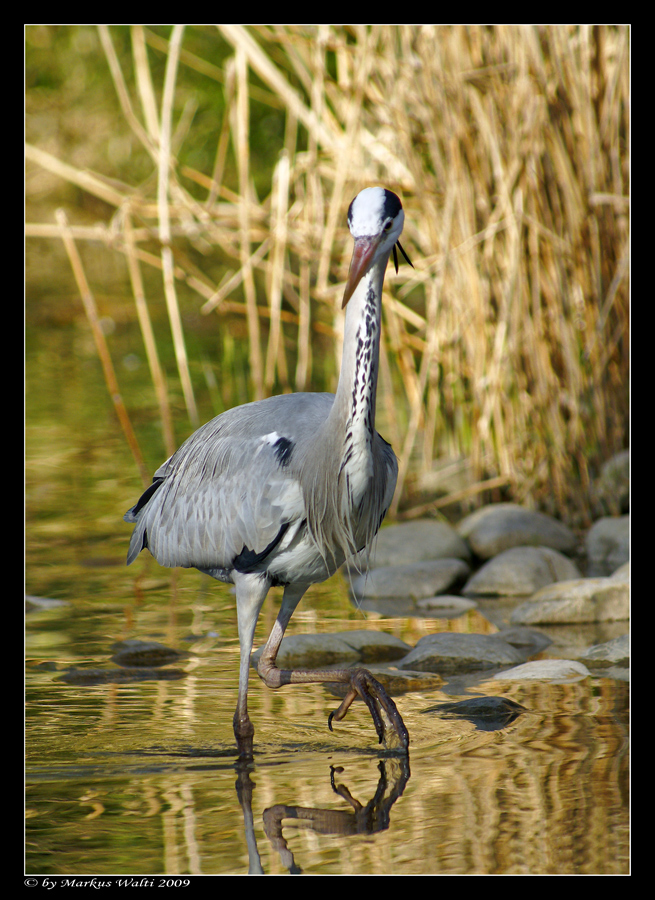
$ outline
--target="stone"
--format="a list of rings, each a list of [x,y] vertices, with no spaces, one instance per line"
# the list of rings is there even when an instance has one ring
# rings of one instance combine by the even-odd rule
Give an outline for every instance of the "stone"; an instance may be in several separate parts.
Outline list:
[[[477,601],[467,600],[455,595],[446,594],[442,594],[433,597],[429,597],[418,599],[415,604],[417,609],[421,611],[428,611],[436,613],[442,612],[443,617],[457,615],[478,607]]]
[[[501,553],[483,565],[468,581],[462,590],[465,596],[520,596],[531,595],[539,588],[561,580],[579,577],[580,573],[574,563],[562,554],[548,547],[515,547]]]
[[[396,663],[397,668],[436,672],[445,675],[476,671],[502,666],[512,665],[522,661],[526,658],[524,654],[503,640],[499,635],[465,634],[450,632],[443,632],[425,636],[419,640],[413,650]]]
[[[630,538],[630,515],[616,517],[604,517],[595,522],[587,534],[585,542],[588,560],[588,575],[609,575],[629,560]]]
[[[511,645],[523,653],[524,658],[534,655],[545,649],[553,643],[552,639],[540,631],[521,626],[510,626],[502,630],[498,633],[498,637]]]
[[[525,707],[508,698],[495,696],[480,696],[458,701],[441,703],[423,710],[424,714],[433,713],[445,718],[466,719],[476,726],[477,730],[486,731],[498,730],[506,727],[518,718],[518,716],[527,711]]]
[[[332,634],[306,634],[285,636],[281,642],[276,661],[278,667],[287,669],[298,668],[319,668],[336,664],[352,664],[360,661],[360,653],[344,641],[341,635]],[[255,667],[263,651],[263,646],[251,654],[251,664]]]
[[[464,580],[471,570],[464,560],[447,558],[411,564],[376,568],[365,574],[355,576],[351,578],[352,590],[356,598],[407,597],[415,599],[433,596],[446,591],[455,584]]]
[[[628,512],[630,497],[630,450],[620,452],[608,460],[602,467],[600,475],[593,485],[592,497],[599,512],[616,516]]]
[[[523,664],[496,674],[494,678],[500,680],[544,680],[562,683],[577,681],[591,674],[585,665],[575,660],[550,659],[527,662]]]
[[[482,559],[489,559],[513,547],[522,546],[544,546],[563,553],[573,553],[577,543],[576,536],[570,528],[552,517],[540,512],[526,509],[514,503],[500,503],[486,506],[465,517],[459,524],[457,530],[462,537],[466,538],[473,552]]]
[[[281,668],[317,668],[340,664],[344,665],[363,664],[373,661],[386,661],[399,659],[405,656],[412,647],[393,635],[383,632],[362,629],[335,633],[305,634],[284,636],[275,663]],[[256,666],[263,651],[263,647],[255,651],[251,657],[251,665]]]
[[[367,670],[378,680],[389,694],[394,695],[416,691],[425,691],[439,689],[443,684],[444,680],[440,675],[433,673],[409,670],[400,670],[396,667],[391,665],[374,664],[365,666]],[[348,690],[348,685],[336,682],[330,682],[325,685],[331,694],[344,698]]]
[[[137,639],[128,639],[112,644],[113,655],[110,660],[118,665],[125,667],[152,667],[163,666],[190,656],[186,651],[178,651],[158,642],[152,641],[144,641]]]
[[[350,647],[359,653],[360,659],[363,663],[388,661],[400,659],[411,649],[409,645],[394,635],[385,632],[363,629],[359,630],[347,631],[337,633],[338,637]]]
[[[624,570],[608,578],[585,578],[557,582],[539,590],[530,599],[513,610],[509,620],[513,624],[574,624],[624,620],[629,618],[629,584]]]
[[[627,633],[604,643],[593,646],[578,658],[590,668],[599,669],[607,668],[615,666],[628,667],[630,656],[630,638]]]
[[[469,560],[470,551],[466,542],[450,524],[436,520],[418,520],[385,527],[378,534],[371,548],[369,564],[371,568],[402,565],[443,558],[458,558]],[[365,554],[359,554],[350,568],[358,571],[366,566]]]

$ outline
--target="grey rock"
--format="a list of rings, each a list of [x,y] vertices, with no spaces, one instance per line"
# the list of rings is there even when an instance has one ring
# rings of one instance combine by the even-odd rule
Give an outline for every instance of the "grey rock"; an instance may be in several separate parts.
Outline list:
[[[589,563],[588,574],[593,575],[609,575],[629,560],[630,520],[629,514],[618,517],[605,517],[598,520],[593,524],[586,537],[585,543]]]
[[[513,611],[510,618],[511,624],[574,624],[623,620],[629,618],[629,584],[626,569],[622,567],[614,576],[603,578],[590,578],[561,581],[543,588],[536,592],[531,598]]]
[[[505,728],[523,713],[526,712],[526,708],[508,698],[493,696],[471,697],[461,701],[441,703],[421,711],[427,714],[432,713],[448,719],[465,719],[469,721],[482,731],[492,731]]]
[[[306,634],[287,636],[283,638],[275,663],[281,668],[294,668],[298,667],[317,668],[340,663],[346,664],[358,662],[360,658],[359,652],[344,641],[340,635],[332,634]],[[251,656],[251,664],[256,665],[263,651],[263,647],[255,651]]]
[[[375,568],[366,574],[352,577],[351,582],[354,595],[359,598],[408,597],[415,599],[432,596],[446,591],[454,584],[464,579],[470,572],[469,566],[462,559],[440,559],[412,564]]]
[[[596,508],[602,513],[617,516],[628,511],[630,496],[630,450],[625,450],[615,455],[604,464],[599,477],[593,485],[593,496]]]
[[[526,658],[540,652],[553,643],[551,638],[539,631],[521,626],[512,626],[504,629],[494,636],[499,638],[510,644],[522,653],[525,659]]]
[[[477,671],[502,666],[512,665],[524,660],[526,656],[497,635],[465,634],[447,632],[428,635],[420,639],[413,650],[396,663],[397,668],[424,671],[437,672],[443,675]]]
[[[126,639],[112,645],[113,655],[110,660],[118,665],[125,667],[151,667],[164,666],[168,664],[188,657],[190,653],[176,650],[163,644],[153,641],[144,641],[137,639]]]
[[[625,667],[629,666],[630,652],[630,639],[628,633],[612,640],[594,646],[590,648],[580,658],[589,668],[600,669],[615,666]]]
[[[453,558],[470,559],[470,551],[466,542],[450,524],[435,520],[417,520],[383,528],[378,534],[371,551],[369,563],[371,568],[407,564],[443,558]],[[362,569],[365,564],[365,557],[360,553],[351,568]]]
[[[276,662],[280,668],[294,668],[298,667],[317,668],[339,664],[347,665],[359,663],[400,659],[411,649],[409,645],[389,633],[366,630],[355,630],[347,632],[293,635],[284,637],[279,650]],[[264,649],[260,648],[251,655],[251,663],[255,666]]]
[[[435,690],[443,685],[443,678],[438,674],[426,672],[407,670],[401,670],[392,665],[374,664],[366,665],[366,669],[377,679],[390,694],[396,695],[409,692]],[[331,682],[326,685],[329,691],[336,696],[345,697],[348,690],[348,685]]]
[[[501,553],[483,565],[479,571],[472,576],[463,588],[462,593],[467,596],[520,596],[531,595],[538,589],[555,581],[579,577],[580,573],[574,563],[562,554],[548,547],[515,547]]]
[[[416,609],[423,611],[431,611],[437,613],[441,612],[445,616],[458,615],[478,606],[476,601],[464,599],[458,596],[447,594],[442,594],[436,596],[423,598],[416,601]]]
[[[575,549],[577,541],[574,533],[566,525],[543,513],[526,509],[514,503],[501,503],[487,506],[476,511],[461,521],[457,529],[460,535],[466,539],[476,555],[483,559],[489,559],[508,549],[518,546],[545,546],[564,553],[572,553]]]
[[[336,635],[350,647],[359,653],[360,659],[363,663],[396,660],[402,658],[412,647],[394,635],[385,632],[362,629],[358,630],[340,632]]]
[[[549,659],[527,662],[514,668],[498,673],[494,677],[499,680],[544,680],[561,683],[566,683],[580,680],[591,675],[585,665],[575,660]]]

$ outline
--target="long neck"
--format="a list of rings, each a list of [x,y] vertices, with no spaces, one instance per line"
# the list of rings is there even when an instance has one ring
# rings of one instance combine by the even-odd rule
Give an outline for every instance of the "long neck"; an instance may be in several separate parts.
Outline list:
[[[378,527],[382,513],[380,491],[384,491],[386,479],[375,479],[374,428],[380,333],[380,308],[383,278],[388,258],[383,258],[362,279],[349,301],[346,310],[342,365],[335,398],[330,414],[318,433],[311,453],[307,454],[300,480],[304,487],[309,531],[329,570],[334,571],[341,562],[370,542]]]
[[[374,432],[381,318],[381,299],[384,276],[388,260],[388,256],[377,262],[361,280],[346,308],[342,362],[335,400],[330,418],[331,426],[344,433],[346,456],[350,450],[356,454],[371,448]]]

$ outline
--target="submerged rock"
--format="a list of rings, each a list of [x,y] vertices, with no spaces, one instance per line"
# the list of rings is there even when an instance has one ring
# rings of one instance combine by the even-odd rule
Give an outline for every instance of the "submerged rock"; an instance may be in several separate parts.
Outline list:
[[[177,669],[165,669],[137,666],[139,667],[101,668],[87,669],[71,668],[58,679],[71,684],[88,686],[114,683],[121,684],[152,680],[161,681],[176,680],[186,677],[187,672]]]
[[[123,667],[154,667],[163,666],[178,660],[188,658],[189,654],[184,651],[179,651],[155,641],[144,641],[136,639],[129,639],[115,643],[112,647],[114,654],[111,658],[112,662]]]
[[[476,601],[465,599],[455,595],[446,594],[442,594],[433,597],[429,597],[418,599],[415,604],[417,609],[421,611],[429,611],[444,617],[452,617],[461,614],[477,607],[478,605]]]
[[[511,724],[518,716],[527,711],[522,705],[507,698],[494,696],[471,697],[461,701],[441,703],[421,711],[425,714],[432,713],[448,718],[459,718],[469,720],[478,730],[485,731],[497,730]]]
[[[410,670],[400,670],[394,665],[372,664],[374,665],[366,665],[366,669],[378,680],[389,693],[395,695],[417,691],[423,691],[436,690],[443,685],[444,680],[439,674]],[[333,695],[343,697],[347,694],[348,685],[330,682],[325,685]]]

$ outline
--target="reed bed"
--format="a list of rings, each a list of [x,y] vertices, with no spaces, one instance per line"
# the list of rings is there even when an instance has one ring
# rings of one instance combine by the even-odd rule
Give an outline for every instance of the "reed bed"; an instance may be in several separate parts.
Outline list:
[[[340,297],[351,253],[344,217],[350,200],[365,185],[382,184],[400,193],[407,214],[403,243],[415,267],[390,268],[386,282],[377,425],[400,457],[400,478],[392,514],[407,517],[471,507],[486,500],[509,499],[546,510],[580,527],[591,518],[590,483],[603,461],[629,444],[629,29],[625,27],[523,26],[222,26],[212,29],[206,58],[186,48],[192,30],[130,28],[130,57],[118,54],[116,30],[100,25],[97,34],[119,103],[123,126],[151,177],[139,183],[114,181],[28,143],[27,165],[42,168],[116,209],[110,221],[92,227],[63,221],[27,223],[27,235],[77,242],[99,241],[125,257],[169,452],[173,447],[170,406],[148,309],[162,299],[144,296],[141,269],[160,269],[181,387],[191,423],[199,424],[179,301],[180,290],[192,295],[202,313],[227,322],[241,316],[247,332],[251,400],[279,391],[333,389],[339,365]],[[194,94],[187,81],[192,74],[221,84],[211,166],[201,169],[180,161],[181,149],[194,141]],[[262,149],[252,137],[254,111],[264,108],[284,122],[279,144]],[[431,480],[436,460],[467,460],[468,480],[445,494]],[[197,265],[193,250],[209,256],[219,249],[221,267]],[[333,357],[325,365],[325,334],[335,336]]]

